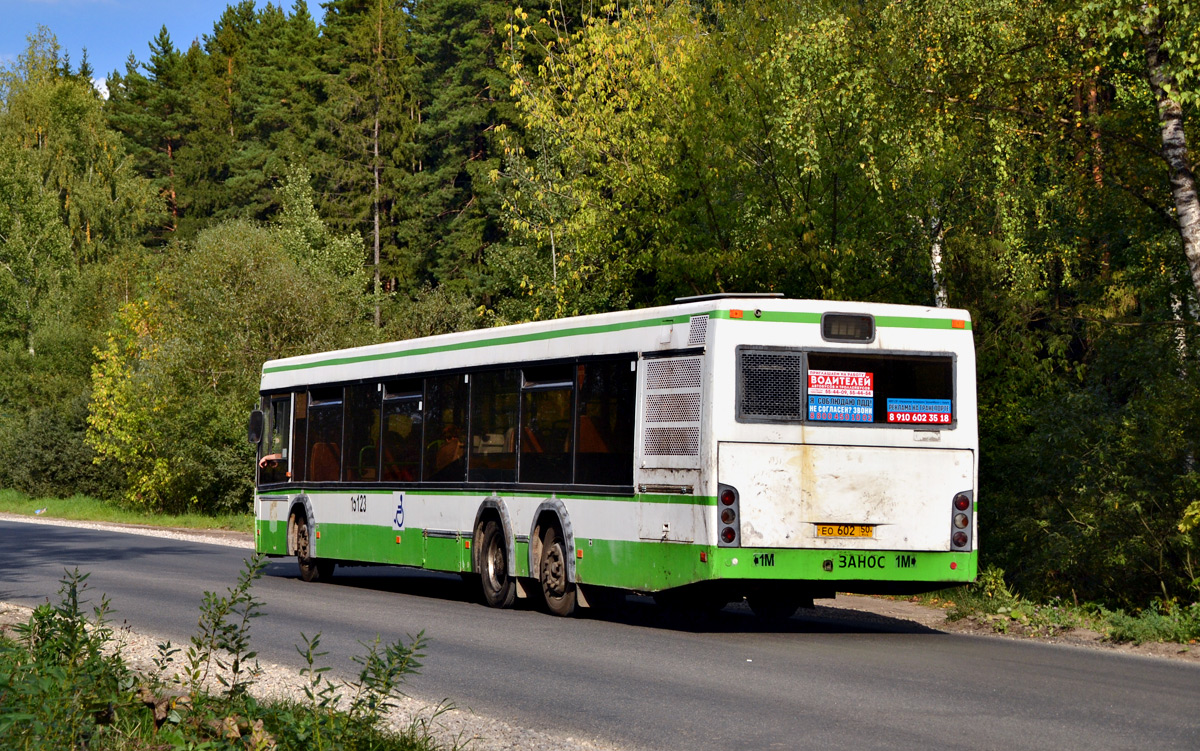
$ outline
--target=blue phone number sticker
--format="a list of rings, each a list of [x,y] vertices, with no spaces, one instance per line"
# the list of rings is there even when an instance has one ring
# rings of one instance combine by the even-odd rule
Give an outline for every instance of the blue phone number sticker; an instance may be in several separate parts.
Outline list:
[[[887,399],[888,423],[946,424],[950,424],[952,415],[952,400],[916,399]]]

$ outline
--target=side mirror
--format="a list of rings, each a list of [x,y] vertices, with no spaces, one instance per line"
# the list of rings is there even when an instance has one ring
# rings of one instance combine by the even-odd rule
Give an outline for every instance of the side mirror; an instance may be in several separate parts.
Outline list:
[[[260,443],[262,436],[264,424],[264,416],[262,411],[256,409],[251,412],[249,417],[247,434],[248,442],[256,445]]]

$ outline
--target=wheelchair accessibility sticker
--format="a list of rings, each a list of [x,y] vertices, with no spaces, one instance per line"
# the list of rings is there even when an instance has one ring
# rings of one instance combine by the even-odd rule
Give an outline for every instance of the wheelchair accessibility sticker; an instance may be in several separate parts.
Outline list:
[[[392,523],[393,530],[400,531],[404,529],[404,496],[403,492],[393,493],[393,497],[396,502],[396,508]]]

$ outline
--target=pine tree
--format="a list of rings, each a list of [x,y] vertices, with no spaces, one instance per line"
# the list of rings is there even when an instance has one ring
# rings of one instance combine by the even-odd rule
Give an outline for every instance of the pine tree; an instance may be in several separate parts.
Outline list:
[[[195,127],[184,94],[185,81],[182,55],[174,46],[167,29],[164,25],[154,40],[149,43],[151,53],[148,64],[141,65],[132,54],[127,62],[125,76],[113,71],[108,80],[110,98],[105,108],[109,125],[121,132],[139,174],[150,179],[162,198],[165,209],[165,223],[151,230],[145,239],[148,244],[160,245],[167,241],[177,229],[180,218],[177,169],[179,152],[187,136]]]
[[[402,253],[392,221],[401,184],[407,175],[414,108],[411,95],[413,61],[407,49],[407,6],[394,0],[340,0],[327,4],[324,26],[326,87],[324,149],[326,158],[322,168],[322,189],[333,221],[345,230],[362,232],[371,245],[376,327],[380,327],[384,270],[403,266]]]
[[[240,217],[265,219],[279,211],[277,186],[291,163],[306,163],[312,160],[313,136],[316,127],[318,102],[323,95],[323,82],[317,62],[321,43],[318,28],[303,0],[297,0],[289,17],[280,7],[269,4],[258,12],[256,24],[251,28],[245,50],[245,73],[241,80],[241,92],[235,117],[238,127],[234,154],[231,160],[228,184],[231,202],[238,207]]]
[[[253,0],[243,0],[237,4],[228,6],[214,25],[213,32],[203,37],[203,44],[193,44],[182,58],[183,94],[193,115],[194,130],[180,153],[178,175],[180,179],[179,201],[180,211],[179,236],[189,239],[203,228],[221,220],[241,216],[240,209],[231,198],[229,180],[241,124],[238,120],[249,41],[257,22]]]
[[[499,149],[490,134],[498,124],[516,122],[507,101],[510,82],[505,72],[504,29],[511,6],[502,1],[420,0],[415,9],[413,49],[421,71],[421,112],[407,232],[428,275],[427,280],[477,292],[486,248],[505,239],[499,220],[500,200],[488,174],[499,167]]]

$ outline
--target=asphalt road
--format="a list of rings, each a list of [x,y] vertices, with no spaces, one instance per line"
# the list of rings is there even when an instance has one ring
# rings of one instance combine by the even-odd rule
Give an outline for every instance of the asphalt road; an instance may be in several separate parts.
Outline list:
[[[562,620],[527,609],[496,611],[477,604],[457,577],[387,568],[339,569],[332,584],[305,584],[297,578],[293,559],[272,562],[255,590],[269,615],[254,621],[252,635],[261,660],[298,665],[300,634],[320,633],[334,668],[349,671],[361,641],[425,632],[430,641],[424,669],[407,687],[410,695],[433,701],[444,699],[520,726],[647,749],[1082,749],[1200,749],[1200,668],[1191,664],[1035,643],[943,634],[906,622],[860,616],[797,618],[772,629],[736,607],[708,621],[680,621],[635,598],[620,615]],[[195,626],[203,590],[224,591],[235,579],[247,551],[226,547],[83,529],[0,522],[0,600],[35,605],[53,597],[65,567],[89,571],[91,592],[108,594],[122,619],[142,630],[185,642]]]

